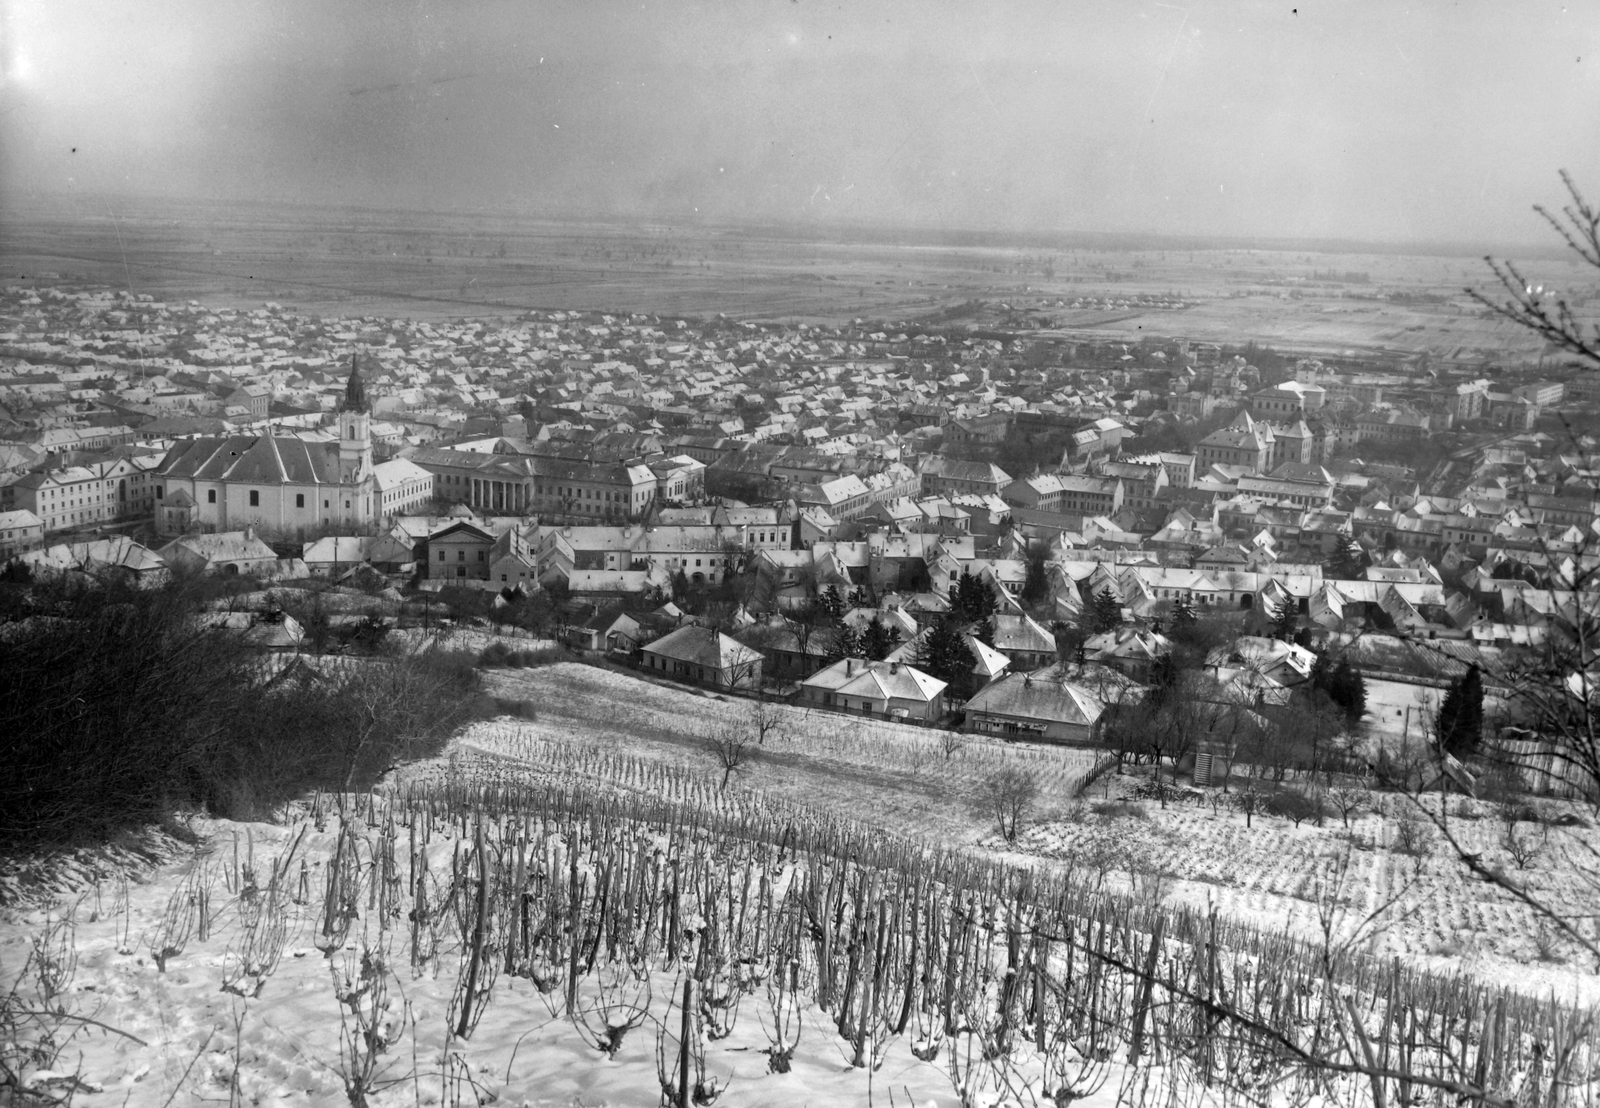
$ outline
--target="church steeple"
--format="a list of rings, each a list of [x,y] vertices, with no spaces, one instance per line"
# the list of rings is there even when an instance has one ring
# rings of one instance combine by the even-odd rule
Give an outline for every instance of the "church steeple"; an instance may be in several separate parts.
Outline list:
[[[369,413],[370,409],[363,380],[360,375],[358,356],[352,352],[351,369],[347,383],[341,411]]]
[[[357,356],[352,353],[352,364],[343,401],[338,412],[340,479],[343,484],[355,484],[369,477],[373,467],[372,448],[370,434],[370,407],[359,369]]]

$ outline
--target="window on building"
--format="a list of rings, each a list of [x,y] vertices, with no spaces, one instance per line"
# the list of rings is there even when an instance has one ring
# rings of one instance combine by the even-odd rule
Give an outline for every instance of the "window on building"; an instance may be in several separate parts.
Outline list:
[[[296,494],[296,508],[305,508],[305,499],[304,494]]]
[[[480,549],[477,553],[477,559],[480,563],[486,561],[486,552]]]
[[[216,490],[208,490],[207,495],[208,503],[217,503]]]
[[[458,562],[465,562],[465,550],[458,550]]]
[[[438,560],[442,562],[446,561],[446,552],[441,549],[438,553]]]
[[[260,495],[258,490],[251,490],[249,494],[249,502],[250,506],[259,506],[260,502]]]
[[[329,502],[326,498],[324,501],[324,509],[328,509],[329,505]]]

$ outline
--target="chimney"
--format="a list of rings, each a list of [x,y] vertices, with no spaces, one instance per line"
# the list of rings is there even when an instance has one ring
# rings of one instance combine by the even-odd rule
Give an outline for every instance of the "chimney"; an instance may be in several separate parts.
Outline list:
[[[849,676],[853,675],[853,665],[854,659],[846,657],[847,667],[846,675]]]
[[[898,662],[891,661],[890,666],[890,671],[891,675],[898,673],[899,666]]]

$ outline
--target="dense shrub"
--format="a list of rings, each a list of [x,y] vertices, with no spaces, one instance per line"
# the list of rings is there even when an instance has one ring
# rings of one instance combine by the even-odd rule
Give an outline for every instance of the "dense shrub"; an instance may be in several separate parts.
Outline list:
[[[1297,828],[1305,819],[1316,820],[1323,818],[1324,810],[1321,798],[1315,794],[1292,789],[1280,789],[1269,798],[1266,807],[1268,813],[1292,821]]]
[[[1122,800],[1105,800],[1091,804],[1090,809],[1094,815],[1104,818],[1127,818],[1144,820],[1149,818],[1149,812],[1139,803]]]
[[[442,652],[336,663],[298,661],[282,673],[244,645],[234,632],[196,625],[200,593],[184,582],[151,591],[36,585],[0,627],[0,757],[0,843],[104,837],[123,827],[162,820],[175,806],[201,804],[220,815],[253,818],[308,788],[362,787],[399,758],[429,753],[478,707],[472,657]]]
[[[516,649],[503,642],[496,641],[489,644],[478,655],[477,664],[484,667],[511,668],[529,668],[553,664],[564,659],[559,647],[550,646],[536,648]]]
[[[250,717],[237,722],[226,745],[212,752],[206,762],[189,767],[183,794],[219,815],[242,819],[256,817],[313,788],[345,790],[366,788],[397,762],[437,754],[452,731],[477,713],[477,676],[470,653],[430,650],[325,668],[320,676],[295,676],[255,692]]]
[[[1134,795],[1137,799],[1159,801],[1164,805],[1183,801],[1198,802],[1202,799],[1202,794],[1194,789],[1188,789],[1155,781],[1143,781],[1135,788]]]
[[[173,796],[175,770],[198,762],[226,738],[252,680],[253,660],[234,637],[223,631],[197,631],[193,625],[194,598],[177,588],[147,593],[112,588],[68,595],[65,589],[37,588],[30,598],[30,610],[0,626],[0,736],[6,769],[0,776],[0,839],[65,837],[80,834],[101,835],[125,824],[160,819]]]

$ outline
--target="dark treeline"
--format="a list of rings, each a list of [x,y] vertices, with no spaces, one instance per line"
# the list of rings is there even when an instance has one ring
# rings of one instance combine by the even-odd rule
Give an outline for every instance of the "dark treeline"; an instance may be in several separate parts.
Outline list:
[[[0,843],[100,840],[124,828],[163,821],[179,808],[244,819],[263,818],[277,805],[310,789],[364,787],[399,758],[431,754],[477,707],[477,680],[470,655],[433,649],[411,652],[378,649],[368,657],[279,661],[255,651],[230,629],[206,625],[203,582],[179,582],[153,591],[66,581],[7,586],[0,618],[0,747],[6,769],[0,776]]]

